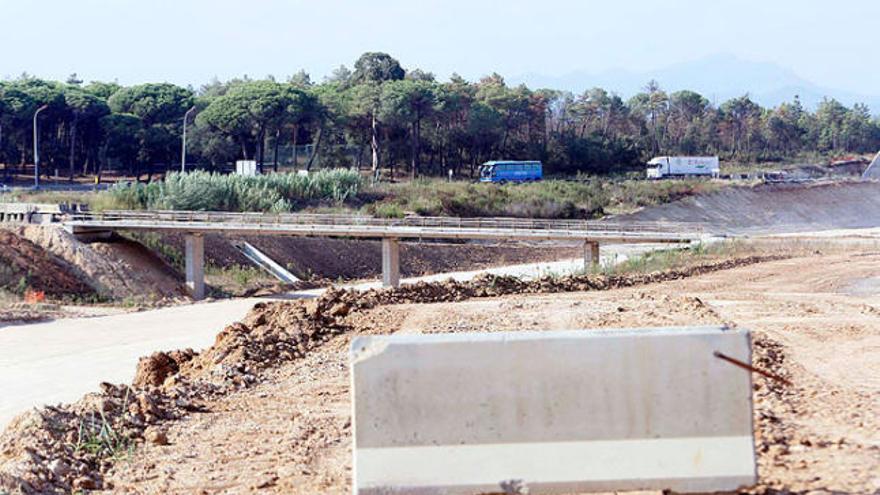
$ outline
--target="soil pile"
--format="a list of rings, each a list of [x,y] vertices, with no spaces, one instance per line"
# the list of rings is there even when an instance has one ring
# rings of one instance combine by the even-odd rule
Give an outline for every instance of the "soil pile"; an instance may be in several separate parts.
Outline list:
[[[179,277],[170,266],[154,254],[139,244],[129,240],[114,238],[111,242],[83,243],[60,227],[54,226],[27,226],[14,229],[17,234],[24,237],[65,262],[70,272],[86,282],[105,299],[151,302],[169,298],[183,298],[186,293]]]
[[[12,292],[19,292],[27,289],[44,292],[49,298],[78,297],[93,299],[97,296],[95,290],[73,272],[67,264],[32,242],[9,230],[0,229],[0,279],[0,286]]]
[[[90,394],[74,404],[61,407],[48,407],[19,416],[7,429],[17,434],[0,436],[0,488],[17,493],[66,493],[104,488],[101,472],[109,468],[115,458],[125,455],[135,446],[135,442],[142,441],[148,428],[180,416],[182,412],[198,409],[188,399],[175,393],[160,393],[103,383],[100,393]]]
[[[166,424],[169,446],[145,445],[129,463],[117,463],[108,476],[118,493],[186,493],[200,489],[213,493],[342,494],[351,493],[352,460],[351,453],[352,432],[347,347],[354,335],[383,333],[411,334],[484,331],[557,330],[724,324],[731,321],[753,330],[755,366],[790,380],[790,386],[754,374],[755,432],[760,484],[744,491],[769,495],[834,493],[859,494],[875,493],[880,485],[877,434],[880,429],[880,413],[876,407],[880,384],[875,378],[879,356],[866,351],[877,346],[880,324],[875,299],[835,293],[850,281],[876,275],[880,257],[874,248],[858,253],[825,256],[819,264],[814,256],[804,256],[660,284],[609,291],[476,299],[451,303],[388,305],[361,312],[353,308],[342,322],[354,331],[335,337],[300,358],[259,373],[261,384],[205,403],[210,412]]]
[[[607,290],[676,280],[757,263],[786,259],[786,255],[761,255],[744,257],[708,262],[686,267],[641,274],[604,275],[600,274],[573,275],[525,280],[516,277],[486,274],[464,282],[452,280],[436,283],[420,282],[393,289],[372,289],[367,291],[341,290],[329,291],[324,297],[336,297],[339,310],[362,309],[387,304],[451,302],[480,297],[494,297],[513,294],[526,294]]]

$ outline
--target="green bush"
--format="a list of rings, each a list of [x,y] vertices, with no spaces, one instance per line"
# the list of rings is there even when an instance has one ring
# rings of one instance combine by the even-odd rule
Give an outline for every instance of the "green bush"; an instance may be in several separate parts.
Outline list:
[[[99,202],[99,209],[142,209],[285,212],[292,211],[311,203],[342,203],[356,197],[361,188],[361,178],[356,170],[336,169],[332,170],[322,170],[306,176],[294,174],[274,174],[249,177],[196,171],[187,173],[169,173],[162,182],[120,184],[108,190]]]
[[[370,212],[373,216],[381,218],[402,218],[406,215],[404,211],[397,203],[380,203],[373,205]]]

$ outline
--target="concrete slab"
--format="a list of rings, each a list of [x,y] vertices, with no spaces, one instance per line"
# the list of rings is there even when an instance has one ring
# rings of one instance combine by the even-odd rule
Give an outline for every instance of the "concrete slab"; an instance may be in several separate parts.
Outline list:
[[[525,493],[535,494],[627,490],[672,490],[678,492],[708,492],[732,490],[756,482],[752,425],[751,380],[750,374],[712,355],[716,351],[748,363],[751,355],[749,331],[714,327],[690,328],[472,334],[410,335],[359,337],[352,342],[351,355],[354,432],[354,493],[365,494],[407,493],[430,494]]]
[[[259,299],[249,298],[164,308],[155,310],[100,317],[66,319],[0,328],[0,431],[16,415],[32,407],[77,400],[85,393],[96,391],[100,382],[129,383],[133,379],[138,359],[154,352],[188,348],[200,350],[212,344],[217,334],[227,325],[244,317]]]

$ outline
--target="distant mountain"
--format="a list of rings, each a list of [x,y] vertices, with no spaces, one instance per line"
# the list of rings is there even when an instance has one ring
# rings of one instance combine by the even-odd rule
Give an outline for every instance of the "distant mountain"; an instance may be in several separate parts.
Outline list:
[[[650,79],[658,81],[661,87],[668,92],[686,89],[697,91],[718,105],[728,99],[748,93],[753,100],[765,106],[774,106],[786,101],[791,101],[797,94],[806,108],[814,109],[824,97],[833,97],[845,104],[866,103],[874,113],[880,113],[880,95],[863,95],[843,90],[819,86],[799,76],[791,70],[772,63],[747,61],[727,54],[712,56],[651,71],[636,72],[619,69],[596,73],[577,71],[556,77],[533,73],[507,79],[510,84],[524,83],[533,88],[548,88],[568,90],[577,93],[598,86],[627,98],[641,91]]]

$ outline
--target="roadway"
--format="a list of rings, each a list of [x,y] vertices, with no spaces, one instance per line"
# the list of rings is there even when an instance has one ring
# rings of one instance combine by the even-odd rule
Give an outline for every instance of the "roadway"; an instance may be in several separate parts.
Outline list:
[[[324,289],[318,289],[279,295],[275,297],[235,299],[200,303],[118,315],[59,320],[0,328],[0,390],[4,399],[0,402],[0,430],[16,415],[32,407],[74,401],[86,393],[97,390],[99,382],[130,383],[139,358],[157,351],[190,348],[198,350],[212,345],[216,334],[227,325],[240,320],[256,302],[318,296]],[[570,273],[583,268],[583,260],[579,258],[559,261],[497,267],[486,270],[449,273],[406,279],[402,283],[448,279],[467,280],[485,272],[529,278],[552,274]],[[618,245],[609,247],[603,254],[604,262],[619,262],[634,254],[663,246],[659,245]],[[381,282],[371,281],[348,286],[359,289],[379,287]]]

